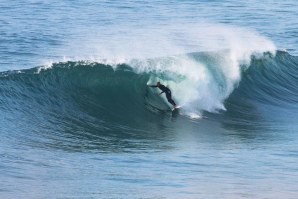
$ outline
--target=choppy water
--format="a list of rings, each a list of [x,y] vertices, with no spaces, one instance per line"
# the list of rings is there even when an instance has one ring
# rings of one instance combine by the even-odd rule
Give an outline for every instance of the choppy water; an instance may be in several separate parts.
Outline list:
[[[152,1],[148,2],[140,1],[32,1],[0,1],[0,169],[0,198],[298,198],[298,136],[297,132],[298,104],[297,85],[298,81],[297,32],[298,3],[293,0],[281,1]],[[164,97],[158,96],[158,91],[146,85],[161,81],[171,88],[175,101],[183,106],[179,113],[172,113]]]

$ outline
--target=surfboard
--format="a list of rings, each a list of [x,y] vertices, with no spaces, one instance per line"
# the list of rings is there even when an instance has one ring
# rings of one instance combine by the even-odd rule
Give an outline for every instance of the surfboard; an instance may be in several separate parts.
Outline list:
[[[183,106],[176,106],[176,107],[172,109],[172,112],[177,111]]]

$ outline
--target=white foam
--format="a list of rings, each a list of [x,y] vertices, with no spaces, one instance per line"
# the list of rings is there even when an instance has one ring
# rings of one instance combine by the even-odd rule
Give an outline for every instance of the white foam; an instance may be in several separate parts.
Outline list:
[[[51,69],[53,67],[53,63],[55,62],[52,61],[49,61],[45,62],[42,66],[38,67],[36,72],[34,73],[39,74],[41,71]]]

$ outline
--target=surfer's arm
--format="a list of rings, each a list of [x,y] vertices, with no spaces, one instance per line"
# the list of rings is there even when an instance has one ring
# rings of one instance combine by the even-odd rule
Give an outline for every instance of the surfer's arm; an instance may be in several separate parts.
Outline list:
[[[159,95],[163,94],[165,91],[162,91]]]
[[[150,87],[159,87],[156,85],[147,85]]]

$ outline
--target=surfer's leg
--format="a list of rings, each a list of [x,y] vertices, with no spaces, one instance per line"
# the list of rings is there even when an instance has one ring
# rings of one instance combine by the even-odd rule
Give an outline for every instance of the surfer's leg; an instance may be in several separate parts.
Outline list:
[[[176,104],[172,98],[171,99],[171,94],[168,94],[167,92],[166,97],[169,103],[171,103],[175,108]]]
[[[176,104],[172,98],[170,102],[175,108],[176,106]]]

